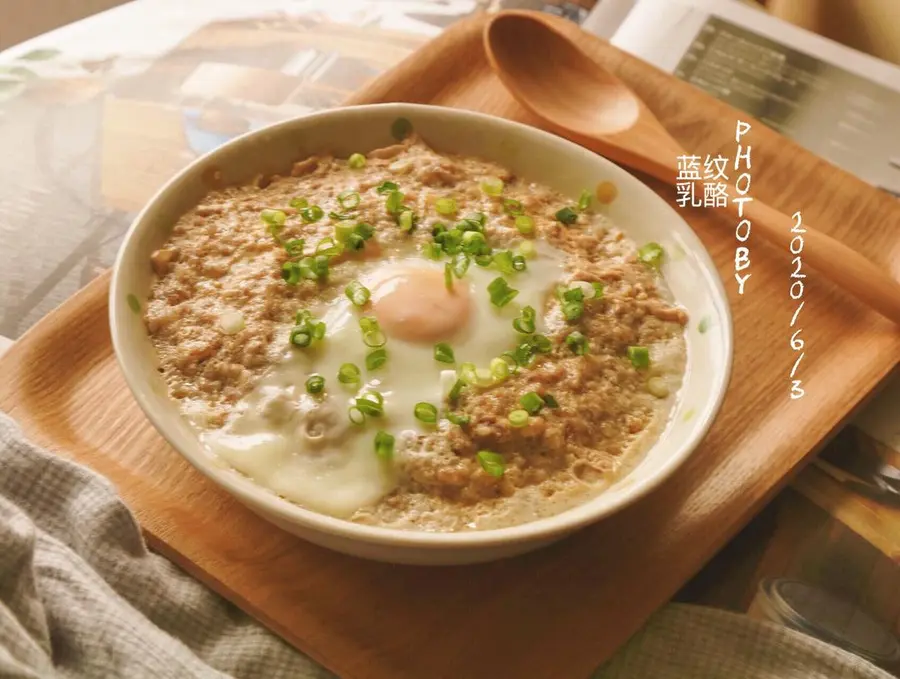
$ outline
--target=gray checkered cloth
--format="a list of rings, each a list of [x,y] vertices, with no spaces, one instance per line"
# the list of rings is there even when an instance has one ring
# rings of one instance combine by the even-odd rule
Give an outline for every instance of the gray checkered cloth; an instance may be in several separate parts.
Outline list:
[[[0,413],[0,678],[31,679],[78,678],[173,679],[240,677],[251,679],[325,679],[332,676],[161,557],[148,552],[135,519],[107,481],[88,470],[49,453],[27,442],[9,418]],[[597,672],[596,679],[890,679],[860,659],[798,634],[722,611],[675,605],[664,608],[613,660]],[[438,667],[433,678],[444,677]]]

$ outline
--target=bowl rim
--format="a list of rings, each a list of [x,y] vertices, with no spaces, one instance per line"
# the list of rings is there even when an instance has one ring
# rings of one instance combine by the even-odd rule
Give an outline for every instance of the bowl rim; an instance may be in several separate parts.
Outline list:
[[[110,331],[114,354],[130,391],[148,420],[175,451],[206,477],[246,506],[291,525],[297,525],[332,536],[370,544],[441,550],[483,547],[545,540],[577,530],[618,512],[652,492],[674,473],[698,447],[719,415],[730,381],[733,364],[733,319],[728,298],[714,262],[690,224],[668,203],[637,177],[605,157],[562,137],[528,125],[486,113],[428,104],[398,103],[379,103],[337,107],[287,119],[242,134],[198,157],[168,180],[148,201],[133,220],[118,250],[114,264],[108,299]],[[216,466],[211,457],[203,455],[201,445],[194,451],[183,451],[174,441],[163,416],[149,400],[148,386],[130,366],[137,359],[129,350],[119,328],[125,323],[123,307],[119,303],[126,291],[121,290],[121,265],[137,233],[144,227],[148,213],[175,184],[217,155],[257,137],[276,135],[298,124],[313,125],[321,118],[359,115],[373,110],[394,111],[399,115],[452,115],[474,125],[489,124],[509,127],[560,146],[560,153],[578,154],[591,157],[591,162],[609,165],[627,174],[655,200],[663,203],[673,219],[684,225],[679,235],[688,243],[690,251],[701,263],[721,320],[724,367],[712,385],[714,394],[709,412],[690,437],[645,479],[632,482],[627,492],[615,501],[588,511],[585,507],[603,494],[556,514],[508,527],[458,532],[432,532],[364,525],[310,510],[277,495],[263,486],[249,485],[229,467]],[[648,455],[657,441],[643,455]]]

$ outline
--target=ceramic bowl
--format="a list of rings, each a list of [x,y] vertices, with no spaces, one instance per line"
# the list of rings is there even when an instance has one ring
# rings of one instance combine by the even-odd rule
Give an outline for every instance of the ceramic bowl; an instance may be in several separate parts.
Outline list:
[[[175,449],[209,479],[246,506],[278,526],[306,540],[353,555],[389,562],[438,565],[480,562],[518,554],[551,543],[634,502],[666,479],[699,445],[718,412],[728,384],[732,359],[732,325],[726,294],[710,256],[686,222],[647,186],[613,163],[573,143],[534,128],[474,112],[439,107],[402,104],[382,104],[335,109],[290,120],[238,137],[192,163],[164,186],[135,219],[117,256],[110,294],[110,322],[115,353],[131,391],[151,422]],[[498,162],[516,174],[551,187],[574,198],[585,188],[607,179],[615,184],[619,193],[606,212],[635,242],[657,241],[669,253],[662,271],[678,302],[685,307],[692,319],[687,329],[688,367],[678,403],[664,433],[636,466],[601,495],[561,514],[509,528],[445,534],[405,531],[360,525],[310,511],[280,498],[224,465],[204,449],[194,429],[180,414],[156,368],[158,361],[140,314],[132,310],[133,299],[146,300],[153,281],[149,255],[163,244],[178,217],[200,202],[207,188],[204,177],[218,169],[227,182],[251,181],[258,173],[283,173],[296,159],[326,151],[342,157],[392,144],[391,125],[400,117],[408,119],[426,142],[438,150],[476,156]]]

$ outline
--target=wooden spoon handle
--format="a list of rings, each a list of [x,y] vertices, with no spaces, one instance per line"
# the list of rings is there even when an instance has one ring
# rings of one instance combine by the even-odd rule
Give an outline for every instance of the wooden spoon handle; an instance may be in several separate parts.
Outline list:
[[[761,235],[774,244],[785,249],[787,262],[796,257],[801,257],[803,269],[807,264],[889,319],[900,325],[900,283],[859,253],[835,239],[812,228],[804,222],[797,226],[797,220],[755,199],[744,204],[743,217],[751,222],[751,234]],[[737,217],[737,205],[729,200],[729,211]],[[791,271],[796,271],[796,263],[791,263]]]

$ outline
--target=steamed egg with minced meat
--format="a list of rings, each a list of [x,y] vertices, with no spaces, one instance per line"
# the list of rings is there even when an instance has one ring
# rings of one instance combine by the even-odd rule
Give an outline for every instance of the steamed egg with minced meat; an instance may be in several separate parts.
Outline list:
[[[493,359],[514,348],[518,340],[511,323],[527,305],[537,310],[536,332],[545,332],[541,311],[561,276],[565,255],[544,242],[536,242],[538,256],[528,261],[526,271],[502,276],[519,293],[501,309],[492,304],[488,287],[501,273],[472,264],[461,279],[454,277],[448,287],[443,263],[427,259],[417,253],[359,264],[355,280],[369,292],[369,300],[359,307],[344,294],[307,311],[325,326],[325,336],[302,348],[292,347],[238,406],[237,415],[222,429],[203,434],[213,452],[258,483],[312,510],[346,518],[362,507],[376,502],[396,486],[395,471],[376,455],[373,442],[376,432],[384,430],[406,440],[440,427],[448,390],[456,380],[456,370],[465,362],[485,369]],[[414,414],[417,403],[430,403],[438,412],[437,424],[424,423]],[[374,399],[383,414],[369,416],[354,409],[358,398]],[[361,319],[376,319],[375,341],[365,340]],[[447,345],[452,350],[453,362],[435,360],[435,345]],[[324,378],[324,389],[309,394],[306,384],[312,375]],[[380,361],[366,360],[378,348],[385,352]]]

